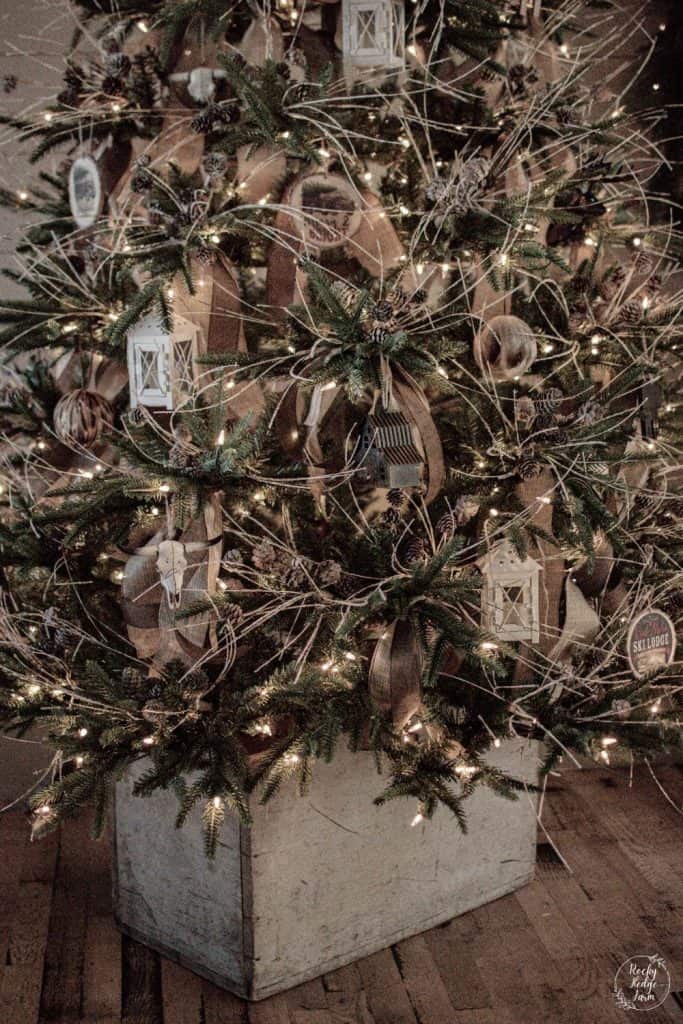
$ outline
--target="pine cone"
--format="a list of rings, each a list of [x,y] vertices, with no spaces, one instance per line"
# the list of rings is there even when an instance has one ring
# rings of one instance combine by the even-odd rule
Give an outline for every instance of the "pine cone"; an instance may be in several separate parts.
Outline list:
[[[371,329],[368,336],[370,342],[373,344],[381,347],[386,342],[390,332],[384,327],[379,327],[379,326]]]
[[[107,75],[102,79],[101,90],[106,96],[120,96],[125,92],[125,87],[123,79],[117,76]]]
[[[381,520],[383,526],[393,532],[397,529],[402,520],[401,514],[397,508],[392,507],[387,509],[382,513]]]
[[[383,300],[379,302],[371,309],[370,314],[373,319],[380,322],[385,322],[391,319],[394,314],[394,309],[392,305],[389,301]]]
[[[153,179],[150,174],[143,170],[139,170],[134,173],[131,179],[131,190],[137,194],[141,194],[150,191],[154,184]]]
[[[602,417],[602,408],[596,400],[590,399],[579,407],[576,417],[576,423],[587,426],[595,425]]]
[[[548,388],[538,396],[534,398],[534,405],[538,416],[545,414],[552,414],[559,408],[564,396],[560,389],[556,388]]]
[[[198,262],[204,266],[210,266],[216,262],[217,255],[216,250],[208,246],[200,245],[195,249],[194,254]]]
[[[536,416],[536,405],[531,396],[525,395],[515,398],[514,409],[516,422],[524,429],[529,429]]]
[[[424,541],[420,538],[411,538],[405,548],[405,560],[409,563],[426,560],[427,555]]]
[[[641,249],[636,249],[632,255],[632,261],[635,269],[641,273],[650,273],[652,270],[655,263],[651,254]]]
[[[142,717],[147,721],[156,724],[161,724],[166,719],[166,709],[164,704],[159,700],[146,701],[141,711]]]
[[[453,510],[448,510],[439,518],[436,524],[436,531],[450,541],[456,532],[458,524],[458,519],[456,514]]]
[[[542,471],[543,465],[536,454],[534,447],[531,446],[523,451],[517,464],[517,472],[521,479],[526,480],[531,479],[539,475]]]
[[[130,58],[125,53],[114,53],[107,57],[105,63],[105,67],[107,74],[113,77],[120,78],[124,77],[130,72],[131,66]]]
[[[294,104],[304,102],[311,96],[311,87],[309,83],[303,82],[293,85],[287,92],[287,103]]]
[[[138,669],[133,667],[127,666],[121,671],[121,680],[123,684],[131,689],[138,689],[143,685],[145,678],[142,672]]]
[[[213,115],[210,110],[210,108],[206,108],[195,115],[190,123],[191,130],[197,134],[208,134],[212,129],[214,121]]]
[[[632,709],[630,702],[625,699],[616,699],[612,701],[611,708],[611,712],[619,717],[623,718],[628,717]]]
[[[315,574],[318,582],[324,587],[337,586],[342,576],[342,570],[340,564],[333,560],[326,560],[319,563]]]
[[[404,492],[400,489],[396,488],[391,488],[387,494],[387,499],[391,505],[396,508],[400,508],[404,502],[405,496]]]
[[[231,602],[223,606],[221,610],[222,617],[225,621],[230,623],[234,630],[240,623],[244,616],[244,612],[240,605]]]
[[[458,525],[464,525],[478,514],[480,505],[476,499],[469,495],[461,495],[456,501],[454,508],[456,519]]]
[[[631,300],[621,307],[620,313],[620,317],[623,322],[631,324],[638,323],[643,317],[644,312],[642,303],[636,300]]]
[[[279,62],[276,66],[275,70],[282,78],[289,79],[291,73],[289,65],[285,62]]]

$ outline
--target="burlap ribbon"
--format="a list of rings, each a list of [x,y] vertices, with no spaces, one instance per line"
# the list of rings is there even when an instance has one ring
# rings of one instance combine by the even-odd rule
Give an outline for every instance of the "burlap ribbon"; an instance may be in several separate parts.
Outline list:
[[[586,599],[578,586],[567,577],[565,581],[565,609],[564,622],[560,636],[558,640],[549,653],[549,659],[553,662],[570,662],[576,646],[585,646],[591,643],[598,633],[600,628],[600,621],[598,615]]]
[[[179,274],[174,286],[174,311],[200,327],[202,352],[207,353],[245,352],[247,348],[244,333],[239,278],[235,267],[222,253],[214,263],[206,267],[199,264],[194,259],[191,263],[191,271],[195,287],[195,294],[190,293],[183,278]],[[230,390],[222,392],[230,418],[238,418],[250,415],[256,419],[264,409],[263,389],[256,381],[237,382]],[[203,382],[209,384],[215,375],[205,367],[199,381],[199,391]]]
[[[535,537],[529,547],[529,553],[542,565],[539,577],[539,605],[540,635],[538,649],[547,656],[558,641],[560,601],[565,578],[564,558],[559,548],[551,542]],[[552,535],[552,504],[539,500],[545,497],[551,497],[555,484],[555,479],[550,469],[544,469],[538,476],[521,482],[516,489],[517,496],[527,511],[529,521],[548,534]],[[514,676],[515,683],[529,682],[534,674],[531,665],[535,649],[525,642],[520,645]]]
[[[399,729],[419,710],[421,699],[421,681],[423,665],[423,652],[419,638],[412,624],[406,620],[395,620],[384,631],[377,641],[369,669],[368,682],[371,695],[382,710],[390,713],[395,727]]]

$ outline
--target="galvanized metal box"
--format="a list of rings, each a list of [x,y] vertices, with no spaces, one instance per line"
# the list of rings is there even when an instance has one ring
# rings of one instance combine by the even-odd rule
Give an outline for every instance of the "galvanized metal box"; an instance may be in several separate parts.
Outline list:
[[[115,911],[120,929],[234,993],[253,1000],[261,999],[351,962],[519,888],[533,877],[536,833],[536,798],[530,792],[511,802],[482,787],[467,802],[469,835],[462,835],[451,813],[441,807],[432,821],[410,827],[416,807],[403,800],[378,808],[371,802],[381,787],[371,754],[340,751],[332,764],[317,764],[309,795],[301,799],[294,785],[285,786],[267,806],[253,806],[254,824],[248,829],[234,819],[226,820],[215,862],[205,860],[198,810],[179,831],[172,825],[177,808],[175,795],[165,791],[144,799],[131,796],[135,772],[116,786]],[[528,783],[538,780],[539,744],[512,739],[491,752],[489,761]]]

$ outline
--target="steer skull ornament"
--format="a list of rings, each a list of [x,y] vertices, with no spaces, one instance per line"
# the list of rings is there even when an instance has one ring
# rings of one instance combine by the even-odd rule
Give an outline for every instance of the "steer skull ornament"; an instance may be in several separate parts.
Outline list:
[[[135,554],[148,557],[156,557],[156,567],[159,573],[161,585],[164,589],[170,608],[179,608],[181,601],[184,575],[188,565],[187,554],[193,552],[208,548],[212,542],[190,542],[186,543],[176,540],[162,540],[158,544],[148,545],[135,549]]]

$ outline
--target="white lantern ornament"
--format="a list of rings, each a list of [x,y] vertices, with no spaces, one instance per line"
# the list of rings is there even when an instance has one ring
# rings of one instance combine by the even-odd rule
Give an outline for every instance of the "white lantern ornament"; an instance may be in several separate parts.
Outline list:
[[[188,320],[174,313],[172,332],[165,330],[156,317],[149,315],[137,323],[129,332],[127,338],[127,353],[130,393],[130,404],[132,409],[142,406],[170,411],[179,407],[192,391],[195,379],[195,365],[198,355],[200,329]]]
[[[405,65],[405,17],[403,0],[342,0],[343,49],[345,73],[352,77],[357,69],[381,68],[387,71],[402,69]]]
[[[502,641],[511,642],[529,641],[538,644],[540,636],[539,591],[539,576],[541,567],[531,556],[521,560],[510,540],[503,540],[492,548],[478,563],[485,578],[485,582],[482,597],[483,624]]]

